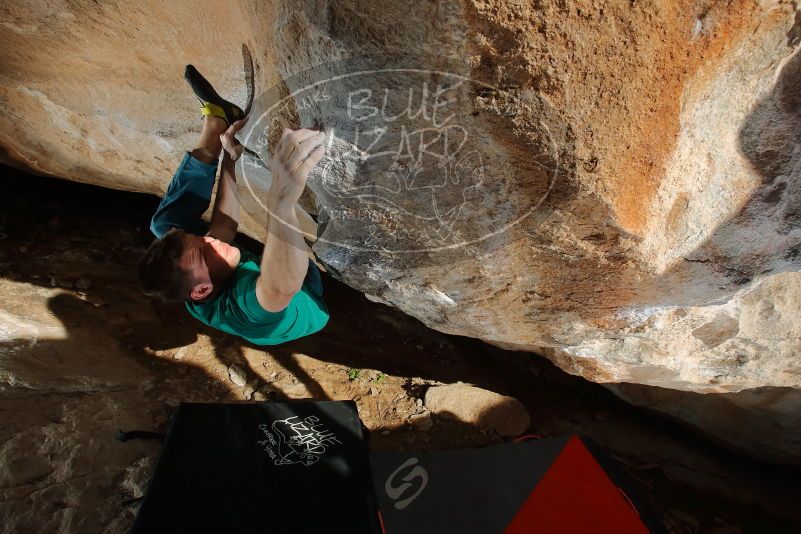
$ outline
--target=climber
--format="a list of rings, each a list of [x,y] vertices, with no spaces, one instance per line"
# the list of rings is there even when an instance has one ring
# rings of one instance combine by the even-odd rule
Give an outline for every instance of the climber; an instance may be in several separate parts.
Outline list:
[[[191,315],[206,324],[259,345],[273,345],[311,334],[324,328],[329,316],[323,300],[320,272],[309,258],[307,245],[298,230],[299,224],[294,210],[311,170],[323,155],[325,134],[308,129],[284,130],[271,164],[272,182],[265,201],[270,215],[262,259],[233,245],[239,218],[235,165],[244,148],[235,137],[247,120],[239,107],[221,98],[193,66],[187,65],[185,78],[202,104],[203,127],[195,148],[184,156],[151,222],[151,229],[157,238],[149,247],[139,264],[137,274],[143,292],[169,302],[184,302]],[[200,218],[209,206],[217,169],[217,157],[222,152],[221,175],[209,225]]]

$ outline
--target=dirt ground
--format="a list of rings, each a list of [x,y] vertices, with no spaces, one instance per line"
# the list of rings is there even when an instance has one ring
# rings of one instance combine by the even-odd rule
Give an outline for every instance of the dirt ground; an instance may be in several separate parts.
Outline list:
[[[474,340],[439,334],[393,309],[374,303],[330,277],[324,276],[325,296],[332,315],[329,325],[317,335],[266,350],[208,328],[191,318],[181,306],[168,306],[149,300],[136,289],[135,264],[152,237],[146,229],[157,198],[28,176],[3,167],[4,194],[0,198],[0,444],[0,511],[2,532],[119,532],[129,530],[137,507],[134,501],[144,493],[159,447],[148,441],[116,442],[116,429],[164,431],[174,407],[180,402],[221,402],[310,398],[355,400],[369,433],[372,450],[459,448],[502,442],[502,438],[475,425],[434,416],[430,429],[418,422],[427,409],[422,400],[427,387],[461,381],[520,399],[532,417],[529,433],[545,436],[575,433],[591,437],[609,450],[640,489],[635,497],[670,532],[798,531],[801,524],[799,471],[787,466],[771,465],[727,451],[670,420],[623,403],[603,387],[566,374],[535,354],[503,351]],[[258,244],[244,238],[241,246],[258,249]]]

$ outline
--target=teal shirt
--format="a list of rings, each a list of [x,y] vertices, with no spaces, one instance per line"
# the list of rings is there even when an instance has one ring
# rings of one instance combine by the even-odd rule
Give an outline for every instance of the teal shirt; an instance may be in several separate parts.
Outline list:
[[[329,315],[322,298],[322,286],[319,272],[314,264],[310,261],[307,275],[301,290],[293,298],[286,309],[276,313],[265,311],[256,299],[255,285],[260,273],[260,260],[252,254],[240,249],[242,255],[239,264],[223,292],[211,301],[199,303],[189,302],[187,307],[191,315],[207,325],[238,336],[258,345],[273,345],[293,340],[319,331],[326,325]],[[172,226],[202,236],[209,229],[202,219],[202,215],[209,206],[217,169],[216,163],[209,164],[200,161],[186,153],[169,186],[167,191],[151,221],[151,230],[160,239]]]
[[[240,262],[225,289],[212,300],[207,302],[190,302],[186,304],[190,314],[205,324],[231,334],[239,336],[257,345],[274,345],[296,339],[320,331],[326,324],[329,317],[328,311],[320,295],[314,288],[314,283],[307,277],[300,291],[294,295],[287,308],[279,312],[271,312],[264,310],[257,300],[255,286],[260,273],[259,260],[247,251],[242,251]],[[317,268],[310,264],[310,270]]]

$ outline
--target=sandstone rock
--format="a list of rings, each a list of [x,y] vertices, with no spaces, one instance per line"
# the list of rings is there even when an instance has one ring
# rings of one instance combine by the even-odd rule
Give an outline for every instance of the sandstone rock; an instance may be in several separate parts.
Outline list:
[[[425,412],[418,414],[412,414],[408,420],[410,425],[415,428],[422,431],[430,430],[434,425],[430,412]]]
[[[301,382],[297,382],[288,385],[282,388],[282,395],[290,399],[313,399],[314,395],[306,384]]]
[[[228,367],[228,372],[230,380],[236,385],[240,387],[244,387],[247,382],[247,375],[245,371],[241,366],[236,364],[233,364]]]
[[[280,390],[274,385],[269,383],[262,385],[258,390],[268,396],[280,394]]]
[[[486,430],[491,430],[504,437],[514,437],[524,433],[530,423],[530,418],[524,406],[516,399],[473,386],[458,383],[449,385],[430,387],[425,394],[425,406],[432,413],[438,416],[454,419],[480,427]]]
[[[252,396],[252,400],[259,402],[262,402],[270,400],[275,400],[283,397],[282,392],[277,388],[271,384],[267,383],[268,384],[264,384],[255,391]]]
[[[159,388],[149,366],[119,346],[111,328],[97,328],[99,311],[87,306],[69,291],[0,278],[0,292],[3,296],[0,312],[0,422],[0,490],[3,495],[2,513],[4,531],[90,532],[130,530],[130,522],[120,501],[140,495],[152,471],[140,459],[152,455],[152,443],[135,440],[123,444],[114,442],[116,429],[152,429],[152,401],[143,398],[143,392]],[[120,313],[116,316],[125,320],[127,315]]]
[[[117,188],[163,194],[179,160],[197,134],[196,102],[179,76],[185,63],[194,62],[225,94],[244,104],[243,71],[238,45],[246,42],[254,57],[256,94],[253,117],[262,117],[273,102],[309,84],[308,68],[340,59],[382,56],[468,58],[457,74],[474,81],[453,92],[463,104],[456,117],[483,159],[458,161],[483,171],[420,187],[403,164],[386,174],[349,156],[356,125],[343,101],[352,90],[383,92],[387,79],[329,85],[331,101],[292,97],[263,136],[272,140],[282,124],[310,125],[324,115],[335,126],[326,165],[336,173],[313,175],[303,206],[321,219],[315,251],[330,273],[376,300],[391,304],[438,330],[476,337],[507,348],[539,351],[568,371],[602,383],[632,383],[698,394],[728,395],[743,391],[736,408],[789,429],[788,413],[798,413],[801,306],[801,168],[798,164],[801,134],[799,30],[791,3],[739,2],[706,6],[692,0],[640,2],[538,2],[534,7],[498,1],[440,3],[435,10],[402,2],[351,0],[304,6],[287,1],[202,3],[194,10],[218,14],[214,19],[186,17],[183,9],[151,1],[133,4],[31,3],[11,0],[0,14],[0,100],[15,113],[0,114],[0,158],[35,172]],[[719,424],[737,419],[679,404],[693,395],[656,396],[629,392],[625,398],[669,413],[751,452],[801,463],[800,441],[779,434],[741,436],[740,427]],[[266,215],[258,202],[270,174],[243,161],[239,169],[245,231],[261,238]],[[403,183],[406,191],[370,208],[353,190],[380,176],[372,188]],[[753,405],[763,387],[786,400]],[[442,72],[441,60],[427,59],[416,66]]]

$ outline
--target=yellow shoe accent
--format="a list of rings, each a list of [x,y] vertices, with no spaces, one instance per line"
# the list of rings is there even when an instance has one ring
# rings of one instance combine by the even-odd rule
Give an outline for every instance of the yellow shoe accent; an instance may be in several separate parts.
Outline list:
[[[213,116],[218,117],[222,119],[228,123],[228,119],[222,107],[212,103],[206,101],[201,108],[201,112],[202,116]]]

